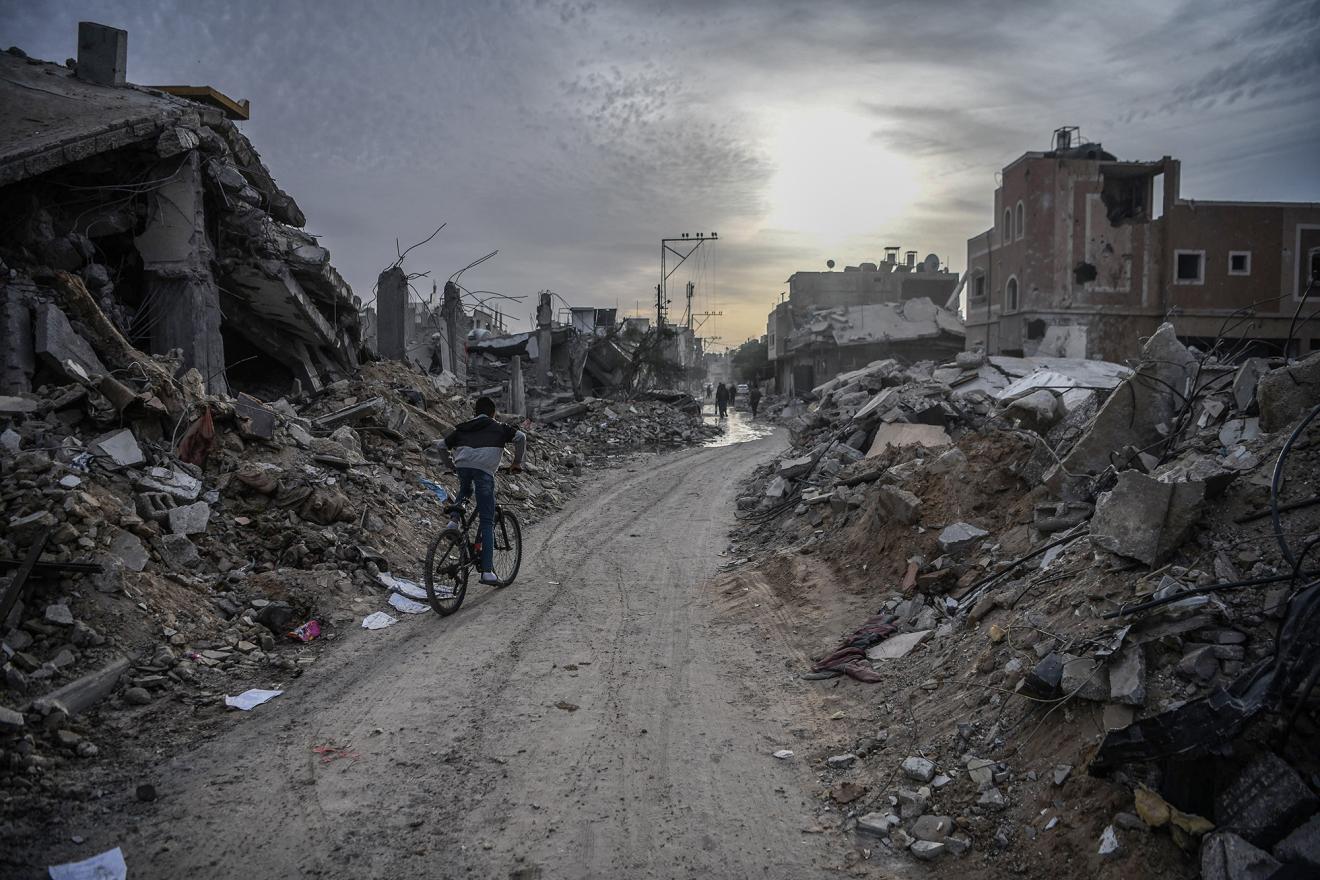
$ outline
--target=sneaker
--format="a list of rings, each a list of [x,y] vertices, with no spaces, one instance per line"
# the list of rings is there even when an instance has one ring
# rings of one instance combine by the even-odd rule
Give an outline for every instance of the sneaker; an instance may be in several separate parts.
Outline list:
[[[494,572],[482,572],[480,575],[480,583],[488,585],[494,585],[498,586],[501,582]]]
[[[450,519],[445,528],[446,531],[459,531],[461,528],[461,522],[456,519]]]

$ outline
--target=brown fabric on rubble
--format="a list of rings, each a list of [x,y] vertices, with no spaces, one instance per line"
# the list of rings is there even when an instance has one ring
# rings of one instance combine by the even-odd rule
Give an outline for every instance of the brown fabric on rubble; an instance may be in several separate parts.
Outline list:
[[[299,516],[318,525],[329,525],[339,520],[343,515],[349,504],[348,498],[337,490],[322,487],[318,487],[313,490],[298,512]]]
[[[182,461],[199,466],[203,466],[215,443],[216,433],[210,407],[205,407],[200,417],[193,423],[180,441],[177,453],[178,458]]]
[[[266,469],[242,468],[234,475],[244,486],[264,495],[273,495],[279,487],[279,482],[275,472]]]
[[[833,652],[815,664],[812,672],[837,672],[867,683],[875,683],[885,678],[870,667],[865,654],[867,648],[884,640],[897,631],[897,627],[892,623],[892,615],[881,614],[871,617]]]

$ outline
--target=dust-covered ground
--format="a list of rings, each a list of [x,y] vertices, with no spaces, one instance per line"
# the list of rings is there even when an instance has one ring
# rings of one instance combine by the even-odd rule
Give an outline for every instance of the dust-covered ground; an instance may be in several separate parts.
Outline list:
[[[527,530],[524,566],[516,584],[504,591],[475,587],[459,613],[444,620],[426,613],[383,631],[353,630],[275,700],[253,711],[216,718],[193,742],[159,741],[133,752],[96,782],[96,791],[50,826],[48,839],[22,842],[24,876],[44,876],[44,867],[120,845],[135,878],[205,876],[292,877],[807,877],[831,875],[847,865],[846,848],[817,818],[815,775],[805,757],[777,761],[771,753],[815,739],[833,711],[797,674],[786,632],[734,623],[721,615],[709,578],[719,568],[733,518],[733,500],[751,469],[784,446],[782,434],[739,443],[634,458],[627,467],[604,472],[562,512]],[[133,792],[140,783],[154,784],[159,799],[141,803]]]

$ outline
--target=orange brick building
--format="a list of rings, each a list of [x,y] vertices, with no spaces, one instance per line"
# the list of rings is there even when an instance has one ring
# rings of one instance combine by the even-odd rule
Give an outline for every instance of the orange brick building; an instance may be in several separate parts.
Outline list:
[[[1219,335],[1245,339],[1254,354],[1301,354],[1320,349],[1320,325],[1309,321],[1288,341],[1290,325],[1312,278],[1320,279],[1320,203],[1283,203],[1198,201],[1180,196],[1180,162],[1169,157],[1147,162],[1119,161],[1096,143],[1079,143],[1074,127],[1055,131],[1055,150],[1026,153],[1005,167],[995,198],[996,226],[968,240],[968,270],[963,297],[968,350],[982,347],[992,354],[1045,355],[1123,360],[1137,355],[1145,338],[1167,317],[1183,341],[1207,349]],[[1310,301],[1320,306],[1319,288]]]

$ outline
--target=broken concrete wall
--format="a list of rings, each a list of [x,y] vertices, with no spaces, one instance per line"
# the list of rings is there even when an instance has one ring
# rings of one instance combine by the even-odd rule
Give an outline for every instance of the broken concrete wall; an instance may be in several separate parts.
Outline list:
[[[1072,475],[1097,474],[1112,466],[1122,470],[1133,455],[1124,449],[1151,451],[1167,438],[1174,416],[1184,404],[1190,392],[1196,361],[1176,337],[1172,325],[1166,323],[1152,336],[1143,349],[1142,359],[1134,374],[1117,387],[1101,407],[1090,429],[1078,442],[1063,460],[1060,470]]]
[[[398,361],[404,358],[407,346],[407,313],[408,293],[406,276],[402,269],[396,266],[383,271],[378,278],[376,307],[377,311],[376,346],[379,357]]]
[[[218,286],[210,268],[214,255],[207,233],[200,160],[196,151],[187,152],[181,162],[162,163],[152,170],[159,176],[173,175],[163,186],[148,197],[148,224],[135,241],[145,269],[145,298],[151,312],[151,349],[160,353],[181,348],[185,367],[195,367],[215,393],[227,393]]]
[[[464,310],[459,289],[453,282],[446,282],[441,309],[441,319],[443,324],[446,342],[444,367],[462,382],[466,381],[468,371],[465,341],[471,328],[471,320]]]
[[[32,331],[32,318],[29,304],[31,295],[36,289],[29,283],[24,283],[19,279],[0,278],[0,395],[18,395],[31,390],[31,380],[36,367]]]

